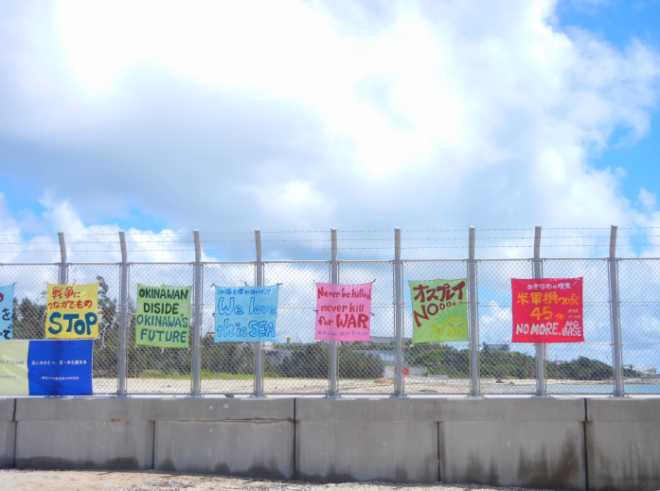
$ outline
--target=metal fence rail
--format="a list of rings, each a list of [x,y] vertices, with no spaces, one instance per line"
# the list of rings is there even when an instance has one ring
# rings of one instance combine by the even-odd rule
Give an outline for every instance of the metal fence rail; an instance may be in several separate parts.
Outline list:
[[[477,259],[475,252],[475,228],[469,230],[467,259],[402,259],[400,228],[394,231],[394,257],[390,260],[340,260],[336,230],[331,230],[331,253],[327,260],[262,260],[261,232],[255,233],[255,261],[203,262],[199,233],[195,233],[195,261],[191,263],[129,263],[124,232],[119,233],[122,256],[120,263],[67,263],[65,236],[60,234],[61,262],[53,264],[0,264],[0,284],[16,283],[14,339],[39,339],[44,337],[46,283],[82,284],[99,281],[99,336],[94,342],[93,384],[95,394],[135,395],[140,394],[248,394],[258,397],[270,394],[314,394],[336,397],[342,394],[423,395],[462,394],[472,396],[500,394],[525,394],[531,396],[590,393],[614,395],[660,393],[660,380],[647,369],[660,358],[660,259],[618,258],[616,254],[617,227],[611,229],[609,258],[543,258],[541,254],[541,229],[537,226],[532,259]],[[511,343],[511,278],[541,278],[584,277],[585,343],[538,345]],[[413,345],[409,280],[469,278],[468,301],[470,342]],[[214,343],[214,286],[270,285],[281,283],[276,343]],[[137,284],[193,286],[191,343],[189,349],[166,349],[135,345],[135,311]],[[371,343],[336,343],[314,342],[315,282],[362,283],[373,282]],[[570,375],[563,367],[570,361]]]

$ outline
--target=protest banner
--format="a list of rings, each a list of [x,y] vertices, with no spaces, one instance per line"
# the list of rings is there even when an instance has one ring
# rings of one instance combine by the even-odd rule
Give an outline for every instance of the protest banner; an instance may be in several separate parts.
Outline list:
[[[273,286],[249,287],[216,287],[215,318],[215,343],[237,341],[244,342],[248,341],[255,342],[276,342],[276,322],[278,311],[279,285]]]
[[[317,306],[315,336],[316,340],[338,341],[342,342],[357,341],[370,341],[371,302],[372,292],[372,283],[351,285],[316,283],[317,295]]]
[[[0,340],[11,340],[13,337],[13,312],[14,290],[14,285],[0,286]]]
[[[69,285],[47,284],[47,317],[45,327],[47,339],[93,339],[98,337],[98,282],[90,284],[82,285]]]
[[[513,317],[513,329],[512,342],[534,343],[584,342],[583,325],[583,278],[572,278],[570,279],[512,279]]]
[[[412,300],[413,330],[413,344],[422,343],[462,341],[468,341],[467,300],[467,279],[445,280],[438,279],[425,281],[409,281],[409,287]]]
[[[14,340],[0,343],[0,395],[15,396],[34,396],[93,395],[92,379],[93,340]]]
[[[136,344],[141,345],[168,348],[188,348],[189,344],[191,297],[192,287],[162,286],[152,286],[137,284],[136,325]]]

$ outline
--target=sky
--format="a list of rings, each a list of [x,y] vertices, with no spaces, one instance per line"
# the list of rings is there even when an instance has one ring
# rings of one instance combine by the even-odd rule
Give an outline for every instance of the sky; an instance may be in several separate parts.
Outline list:
[[[621,255],[660,257],[656,228],[660,226],[660,0],[352,0],[240,0],[112,0],[4,0],[0,8],[0,262],[58,261],[57,231],[69,237],[69,261],[118,261],[117,231],[128,231],[130,258],[148,261],[192,260],[191,230],[202,230],[205,259],[253,260],[252,230],[261,228],[272,241],[268,259],[327,259],[329,228],[339,228],[343,257],[391,258],[392,228],[402,226],[404,241],[431,238],[444,249],[407,249],[404,257],[466,257],[467,227],[476,226],[479,243],[497,247],[479,249],[479,257],[530,257],[534,225],[544,226],[544,257],[605,257],[610,225],[621,226]],[[491,317],[504,325],[511,314],[494,304]],[[307,231],[299,235],[273,234],[282,231]],[[156,241],[184,241],[155,246]]]
[[[146,231],[212,231],[295,230],[443,229],[543,227],[645,227],[657,225],[660,77],[660,2],[603,0],[399,1],[246,0],[242,1],[9,1],[0,4],[0,176],[2,232],[26,235],[94,227]]]

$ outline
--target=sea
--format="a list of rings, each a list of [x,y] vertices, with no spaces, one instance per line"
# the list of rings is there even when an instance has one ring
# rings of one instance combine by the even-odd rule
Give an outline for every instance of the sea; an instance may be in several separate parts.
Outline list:
[[[547,384],[546,389],[549,394],[553,393],[594,394],[611,394],[615,386],[609,385],[573,384],[569,385],[559,384]],[[484,393],[513,393],[536,392],[536,385],[504,385],[496,386],[484,387]],[[660,383],[656,384],[634,384],[624,385],[624,392],[628,394],[660,394]]]

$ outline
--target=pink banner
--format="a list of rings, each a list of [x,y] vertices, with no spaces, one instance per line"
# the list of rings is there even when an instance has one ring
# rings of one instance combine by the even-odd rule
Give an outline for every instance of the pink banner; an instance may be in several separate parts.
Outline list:
[[[317,310],[315,336],[316,340],[338,341],[342,342],[359,341],[370,341],[371,300],[372,288],[372,283],[353,285],[348,285],[316,283],[317,291]]]

